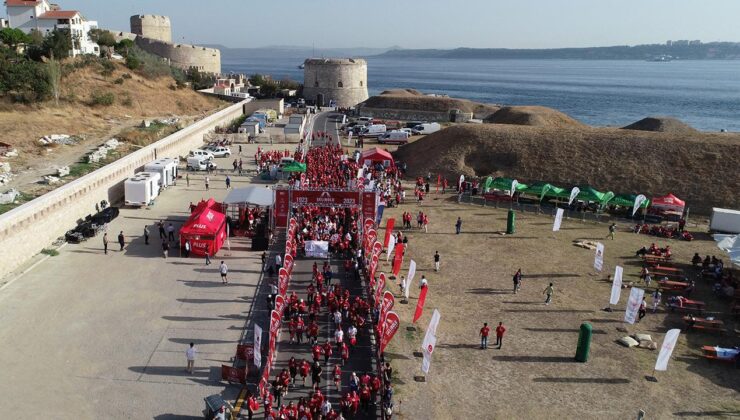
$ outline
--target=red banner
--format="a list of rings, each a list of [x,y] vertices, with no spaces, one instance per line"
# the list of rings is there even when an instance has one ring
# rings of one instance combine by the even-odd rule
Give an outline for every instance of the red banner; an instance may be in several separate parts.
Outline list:
[[[305,187],[306,185],[306,175],[305,173],[301,173],[300,180],[301,187]]]
[[[284,267],[289,275],[292,273],[293,263],[294,259],[293,256],[288,254],[289,255],[285,255],[284,262]],[[291,251],[294,244],[291,244]]]
[[[419,296],[416,308],[412,322],[414,323],[421,317],[427,293],[428,287],[422,287]]]
[[[281,322],[281,316],[277,311],[273,310],[272,312],[271,310],[270,329],[270,337],[273,338],[273,337],[277,338],[277,337]],[[273,349],[271,348],[271,353]]]
[[[275,192],[275,222],[277,226],[283,226],[287,225],[290,205],[289,192],[288,190],[284,190],[276,189]]]
[[[386,281],[386,277],[384,273],[380,273],[379,278],[375,292],[374,296],[375,298],[375,306],[379,305],[381,295],[385,288]]]
[[[275,309],[274,309],[281,317],[284,313],[285,305],[285,298],[281,295],[279,295],[275,297],[275,306],[274,304]]]
[[[237,368],[229,366],[223,365],[221,367],[221,378],[226,381],[234,383],[246,383],[246,369],[242,368]]]
[[[297,205],[304,206],[333,207],[359,207],[361,197],[357,191],[321,191],[299,190],[291,190],[292,202]]]
[[[236,359],[245,361],[249,364],[252,364],[254,360],[254,349],[253,344],[239,344],[237,346]]]
[[[441,176],[442,175],[438,174],[436,186],[436,193],[440,192],[439,191],[439,189],[441,182]]]
[[[282,295],[286,295],[289,281],[289,275],[287,271],[283,266],[279,270],[278,289],[278,293]]]
[[[369,231],[373,228],[374,224],[374,218],[370,217],[366,217],[363,224],[365,232],[369,233]]]
[[[376,270],[377,270],[379,260],[377,255],[373,255],[373,256],[371,260],[369,273],[370,275],[370,279],[374,279]]]
[[[378,194],[375,192],[362,192],[362,209],[363,217],[370,220],[374,223],[377,213],[377,208]]]
[[[382,244],[378,241],[375,241],[374,245],[373,243],[372,251],[373,255],[375,255],[379,256],[381,253],[383,248]]]
[[[393,337],[400,326],[400,320],[397,314],[391,311],[386,314],[382,328],[382,334],[380,338],[380,352],[383,353],[387,345]]]
[[[379,319],[383,320],[388,312],[393,308],[395,300],[393,293],[389,291],[385,291],[381,303],[380,311],[379,315]]]
[[[395,252],[393,264],[392,272],[394,276],[398,277],[403,259],[403,250],[404,246],[401,242],[395,245]]]
[[[387,248],[388,246],[389,241],[395,225],[395,218],[391,218],[387,220],[385,234],[383,245],[383,248]]]

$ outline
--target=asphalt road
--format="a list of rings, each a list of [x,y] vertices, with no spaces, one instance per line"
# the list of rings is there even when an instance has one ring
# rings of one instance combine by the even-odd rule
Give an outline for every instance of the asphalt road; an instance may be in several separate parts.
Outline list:
[[[331,138],[331,144],[337,144],[342,134],[340,130],[341,124],[335,120],[335,118],[329,116],[339,114],[334,111],[326,111],[318,114],[313,118],[311,131],[314,135],[318,132],[328,133]],[[329,139],[316,137],[312,139],[311,146],[314,147],[320,147],[326,145]]]

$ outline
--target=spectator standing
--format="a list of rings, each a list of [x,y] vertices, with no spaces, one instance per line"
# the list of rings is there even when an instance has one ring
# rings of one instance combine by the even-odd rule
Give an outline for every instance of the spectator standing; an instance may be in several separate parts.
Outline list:
[[[162,242],[162,248],[163,256],[165,259],[168,258],[169,244],[166,240],[163,239]]]
[[[104,254],[106,254],[107,256],[108,246],[108,240],[107,233],[108,232],[104,233],[103,238]]]
[[[191,252],[191,247],[189,239],[187,240],[186,241],[184,247],[184,256],[185,258],[189,258],[190,250]]]
[[[118,236],[118,242],[120,246],[120,250],[118,251],[123,251],[125,243],[125,240],[124,235],[122,231],[121,230]]]
[[[187,366],[186,371],[192,374],[194,369],[194,362],[197,354],[197,350],[194,346],[194,342],[190,342],[189,347],[186,351]]]
[[[552,297],[554,293],[554,287],[553,283],[549,283],[549,285],[543,292],[543,294],[546,294],[546,300],[544,304],[549,305],[552,299]]]
[[[175,240],[174,232],[175,230],[174,225],[171,223],[169,223],[167,227],[168,239],[169,241],[174,242]]]
[[[145,225],[144,228],[144,233],[145,245],[149,245],[149,230],[148,225]]]
[[[436,272],[438,272],[440,268],[440,256],[438,252],[439,251],[435,251],[434,259],[435,271]]]
[[[499,323],[495,331],[496,333],[496,344],[498,347],[498,349],[501,349],[502,345],[503,337],[506,331],[506,328],[504,327],[502,322],[499,322]]]
[[[461,230],[462,222],[461,217],[458,217],[455,226],[456,234],[460,234]]]
[[[211,262],[208,249],[206,249],[204,253],[205,257],[205,265],[207,266],[211,264]]]
[[[189,188],[189,181],[190,183],[189,174],[186,173],[186,178],[185,176],[186,182],[186,184]]]
[[[210,180],[208,176],[206,176],[204,180],[205,184],[205,188],[207,192],[209,190],[209,186]]]
[[[490,332],[490,328],[489,328],[487,323],[484,323],[483,327],[480,330],[481,343],[480,346],[481,349],[487,349],[488,339],[489,334]]]
[[[227,284],[228,282],[227,276],[228,272],[228,267],[225,263],[224,261],[221,261],[219,268],[220,275],[222,280],[222,284]]]
[[[227,175],[225,179],[225,181],[226,189],[230,189],[231,184],[231,180],[229,176]]]
[[[514,293],[517,294],[521,287],[521,281],[522,277],[521,268],[519,268],[513,277],[514,289]]]
[[[609,227],[609,233],[607,237],[607,238],[611,238],[609,239],[614,240],[615,236],[616,228],[616,223],[612,223]]]

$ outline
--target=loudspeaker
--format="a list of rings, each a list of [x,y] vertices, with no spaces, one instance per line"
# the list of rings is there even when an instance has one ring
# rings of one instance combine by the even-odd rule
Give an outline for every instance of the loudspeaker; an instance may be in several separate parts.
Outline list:
[[[256,236],[252,238],[252,251],[264,251],[268,249],[269,242],[267,238]]]

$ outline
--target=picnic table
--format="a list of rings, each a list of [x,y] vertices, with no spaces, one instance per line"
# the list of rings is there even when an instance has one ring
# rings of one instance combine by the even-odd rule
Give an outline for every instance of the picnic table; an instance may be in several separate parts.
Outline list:
[[[718,332],[722,335],[726,331],[723,320],[701,318],[699,317],[684,316],[683,319],[687,325],[687,329],[705,330],[707,331]]]
[[[671,258],[671,257],[663,255],[657,256],[659,255],[646,254],[641,257],[646,261],[663,261],[668,262]]]
[[[677,310],[702,312],[706,306],[705,302],[701,301],[694,300],[688,299],[681,296],[673,298],[669,298],[665,305],[673,311]]]
[[[653,267],[653,271],[658,272],[656,271],[660,271],[670,273],[682,273],[683,271],[684,270],[678,268],[665,266],[666,265],[657,265]]]
[[[736,348],[723,348],[715,346],[702,346],[703,357],[707,359],[714,360],[719,360],[727,362],[737,362],[740,352],[740,350]]]
[[[682,282],[678,281],[664,280],[660,280],[658,283],[658,287],[662,289],[681,291],[685,290],[689,285],[689,283]]]

